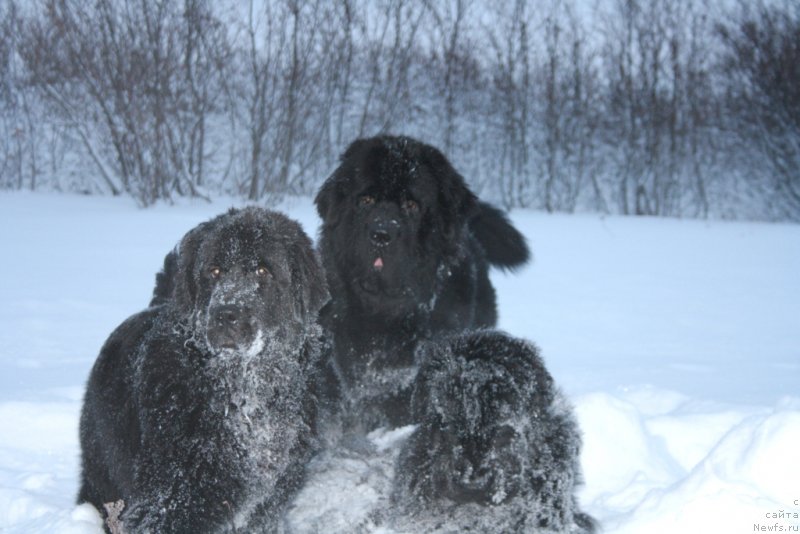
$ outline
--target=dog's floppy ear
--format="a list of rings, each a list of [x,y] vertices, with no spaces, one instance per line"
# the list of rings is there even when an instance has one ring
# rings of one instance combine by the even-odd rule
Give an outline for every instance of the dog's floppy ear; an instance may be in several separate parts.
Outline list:
[[[323,184],[316,196],[314,201],[319,215],[323,222],[329,222],[335,214],[334,206],[341,204],[341,195],[338,183],[340,179],[341,165]]]
[[[344,199],[344,191],[348,189],[351,178],[350,174],[354,171],[353,166],[368,145],[373,140],[361,138],[352,142],[341,156],[339,165],[321,187],[315,199],[318,214],[324,222],[332,222],[335,218]]]
[[[167,304],[174,298],[175,288],[179,276],[178,269],[178,250],[177,247],[165,256],[162,270],[156,274],[156,283],[149,306],[155,306]]]
[[[437,149],[429,145],[425,145],[423,151],[423,159],[429,168],[437,177],[439,202],[445,221],[445,236],[449,239],[453,239],[456,235],[464,227],[466,222],[478,211],[478,201],[476,196],[468,187],[464,179],[454,168],[443,154]]]
[[[212,227],[212,222],[205,222],[190,230],[171,254],[177,255],[175,273],[173,302],[178,308],[190,312],[194,307],[197,291],[197,287],[195,279],[195,265],[201,243]]]
[[[330,298],[323,269],[310,240],[303,232],[299,232],[292,244],[290,254],[290,265],[293,288],[292,292],[296,300],[296,308],[299,314],[306,320],[316,320],[318,313]]]

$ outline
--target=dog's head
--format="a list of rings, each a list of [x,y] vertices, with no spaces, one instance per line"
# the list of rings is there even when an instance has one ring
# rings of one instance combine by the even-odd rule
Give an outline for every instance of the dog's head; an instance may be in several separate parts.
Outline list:
[[[496,331],[478,331],[453,336],[425,346],[419,359],[424,362],[417,376],[412,401],[413,420],[422,422],[421,433],[426,437],[421,446],[426,450],[436,450],[438,462],[427,479],[420,484],[420,490],[430,498],[445,497],[456,502],[477,502],[483,504],[497,504],[507,501],[525,489],[530,454],[530,419],[544,418],[544,412],[553,402],[553,383],[532,345]],[[553,447],[550,435],[542,440],[541,447]]]
[[[175,289],[170,303],[194,328],[196,339],[215,353],[226,351],[252,353],[260,352],[267,343],[297,343],[328,297],[323,273],[314,253],[310,240],[297,223],[280,214],[255,207],[231,211],[193,229],[183,239],[178,247]]]
[[[323,185],[316,198],[316,205],[323,222],[321,239],[326,268],[337,275],[340,284],[372,313],[405,313],[407,308],[435,298],[436,279],[463,256],[468,220],[477,208],[476,197],[441,152],[433,147],[409,138],[384,136],[355,141],[342,156],[341,164]]]

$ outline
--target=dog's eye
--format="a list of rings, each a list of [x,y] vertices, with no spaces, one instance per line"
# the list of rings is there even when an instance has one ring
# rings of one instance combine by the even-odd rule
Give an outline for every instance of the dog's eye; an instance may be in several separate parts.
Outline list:
[[[259,265],[256,269],[256,274],[260,277],[266,277],[270,274],[268,268],[262,265]]]
[[[209,269],[209,274],[212,278],[216,279],[220,277],[222,273],[222,270],[218,267],[214,266]]]
[[[419,209],[419,205],[413,200],[410,199],[403,202],[401,206],[404,212],[409,213],[416,213]]]
[[[375,204],[375,197],[374,197],[370,195],[363,195],[359,197],[358,201],[358,205],[361,206],[369,206]]]

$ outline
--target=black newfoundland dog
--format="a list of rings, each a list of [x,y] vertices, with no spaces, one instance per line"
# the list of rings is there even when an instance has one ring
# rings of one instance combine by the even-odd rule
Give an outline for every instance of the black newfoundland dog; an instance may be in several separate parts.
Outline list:
[[[328,390],[348,426],[368,431],[378,426],[396,426],[410,423],[410,391],[416,372],[415,350],[419,342],[443,333],[495,325],[497,316],[495,293],[488,276],[489,265],[510,269],[526,263],[529,253],[524,238],[498,209],[478,200],[440,150],[407,137],[384,136],[354,141],[342,156],[341,163],[317,194],[316,203],[322,222],[319,246],[332,298],[319,319],[333,337],[333,356],[330,363]]]
[[[580,512],[575,497],[575,489],[581,481],[579,459],[580,435],[569,403],[557,388],[533,344],[489,330],[462,334],[442,339],[423,348],[422,364],[413,389],[412,418],[420,424],[401,450],[396,470],[393,497],[393,522],[401,531],[433,533],[592,533],[596,523],[587,515]]]
[[[318,365],[320,331],[315,318],[328,297],[323,275],[310,241],[298,224],[277,213],[249,207],[229,212],[191,230],[167,259],[158,287],[154,306],[128,319],[111,334],[101,351],[89,378],[80,424],[82,471],[79,501],[110,510],[108,528],[118,529],[120,520],[126,533],[280,532],[286,502],[302,482],[304,468],[314,448],[315,400],[309,390],[312,368]]]

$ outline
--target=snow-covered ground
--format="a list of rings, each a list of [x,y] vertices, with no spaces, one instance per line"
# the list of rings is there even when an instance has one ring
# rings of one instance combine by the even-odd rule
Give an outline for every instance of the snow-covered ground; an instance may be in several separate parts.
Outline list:
[[[545,214],[519,211],[512,218],[533,246],[535,262],[515,274],[493,273],[499,299],[500,328],[538,343],[553,375],[574,402],[584,436],[583,463],[586,481],[580,500],[609,533],[701,533],[800,532],[800,226]],[[190,227],[228,208],[232,202],[190,203],[139,210],[127,199],[0,193],[0,533],[101,533],[98,516],[86,507],[75,507],[79,452],[77,428],[83,385],[100,345],[121,320],[146,306],[162,257]],[[309,200],[287,201],[282,208],[315,234],[318,221]],[[341,503],[358,508],[355,491],[341,495]]]

